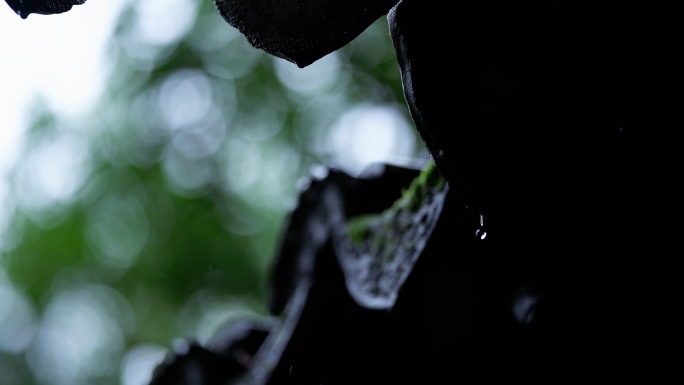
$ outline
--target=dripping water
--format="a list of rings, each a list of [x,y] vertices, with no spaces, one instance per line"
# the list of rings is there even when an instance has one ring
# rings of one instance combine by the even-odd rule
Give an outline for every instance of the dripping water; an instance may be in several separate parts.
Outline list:
[[[484,223],[483,215],[479,213],[479,225],[475,232],[475,235],[478,239],[483,240],[487,237],[487,232],[485,228]]]

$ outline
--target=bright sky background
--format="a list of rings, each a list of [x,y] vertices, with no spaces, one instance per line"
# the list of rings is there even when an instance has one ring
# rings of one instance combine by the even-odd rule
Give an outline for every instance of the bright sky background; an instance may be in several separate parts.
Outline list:
[[[108,70],[104,55],[105,45],[120,11],[128,0],[93,0],[73,7],[70,11],[57,15],[45,15],[31,14],[26,20],[19,17],[4,1],[0,1],[0,207],[4,207],[8,187],[6,181],[8,170],[16,160],[28,119],[26,107],[37,95],[43,95],[53,109],[69,117],[85,113],[96,100],[103,87]],[[0,212],[0,231],[2,228],[3,216]]]

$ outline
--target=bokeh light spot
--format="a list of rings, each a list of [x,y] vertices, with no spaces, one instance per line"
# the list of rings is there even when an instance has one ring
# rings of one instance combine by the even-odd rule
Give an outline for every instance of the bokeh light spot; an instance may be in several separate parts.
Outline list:
[[[121,385],[146,385],[150,382],[155,367],[163,361],[167,353],[167,349],[163,346],[152,344],[141,344],[132,348],[127,352],[122,361],[121,380]]]
[[[275,63],[276,74],[281,83],[290,90],[298,94],[309,97],[313,97],[329,91],[332,86],[337,84],[343,77],[342,75],[340,57],[338,53],[333,52],[304,68],[300,68],[292,63],[282,59],[276,58]]]
[[[149,222],[143,206],[134,195],[120,197],[109,197],[95,205],[90,214],[87,230],[87,235],[97,257],[108,266],[123,269],[128,268],[146,245],[149,237]]]
[[[202,120],[208,113],[212,103],[212,90],[209,81],[204,73],[198,70],[184,69],[175,72],[165,79],[161,86],[158,94],[160,111],[162,116],[170,129],[176,129],[196,124]]]
[[[15,184],[15,195],[19,205],[41,223],[48,225],[48,211],[55,211],[56,207],[63,206],[71,201],[83,183],[88,171],[87,163],[88,157],[88,144],[85,139],[74,134],[60,134],[55,137],[46,138],[38,142],[27,155],[25,161],[20,164],[17,170]]]
[[[173,146],[169,146],[164,154],[163,165],[163,171],[170,186],[174,192],[184,196],[198,196],[202,195],[214,180],[214,168],[210,158],[189,158],[179,151]]]
[[[109,364],[112,360],[117,359],[124,349],[124,337],[118,322],[120,307],[111,307],[110,289],[99,285],[87,285],[73,290],[64,290],[56,293],[48,305],[43,317],[41,327],[28,351],[28,363],[37,378],[45,384],[68,385],[87,383],[91,379],[112,374],[119,369]]]
[[[165,45],[176,41],[186,33],[193,26],[197,12],[198,3],[190,0],[157,0],[155,1],[144,1],[136,2],[136,10],[138,16],[136,20],[135,31],[136,35],[141,39],[152,45]]]
[[[0,274],[0,351],[6,351],[12,353],[18,353],[22,351],[27,347],[31,340],[35,331],[35,311],[31,303],[28,298],[12,286],[5,282],[3,282],[4,276]]]
[[[396,164],[405,165],[414,163],[416,159],[415,146],[415,135],[407,122],[396,108],[390,106],[361,104],[345,112],[333,126],[327,138],[328,142],[327,147],[331,152],[331,163],[353,175],[357,175],[368,165],[375,162],[386,162]]]

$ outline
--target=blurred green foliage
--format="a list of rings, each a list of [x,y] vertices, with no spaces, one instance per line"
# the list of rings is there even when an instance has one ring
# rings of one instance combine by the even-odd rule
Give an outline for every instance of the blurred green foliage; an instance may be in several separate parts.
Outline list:
[[[289,211],[296,203],[298,181],[307,176],[312,165],[340,163],[346,152],[330,145],[331,130],[344,112],[362,104],[387,108],[411,128],[386,20],[382,17],[351,44],[304,69],[250,47],[238,32],[224,22],[210,1],[190,2],[174,15],[186,18],[178,21],[145,19],[144,2],[132,2],[121,18],[109,48],[112,70],[106,92],[86,121],[66,121],[37,100],[23,157],[12,175],[12,202],[10,223],[0,242],[0,381],[1,385],[58,384],[142,385],[149,377],[151,369],[179,338],[207,341],[221,326],[235,317],[266,314],[268,271]],[[420,157],[425,153],[422,144],[410,129],[407,148],[401,156]],[[155,30],[152,21],[174,27]]]

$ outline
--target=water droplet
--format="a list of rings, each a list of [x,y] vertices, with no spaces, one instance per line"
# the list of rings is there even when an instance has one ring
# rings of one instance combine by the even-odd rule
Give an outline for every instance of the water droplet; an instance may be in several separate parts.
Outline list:
[[[487,236],[487,232],[484,226],[484,221],[483,216],[484,215],[480,214],[479,227],[476,229],[475,234],[480,240],[484,240]]]

